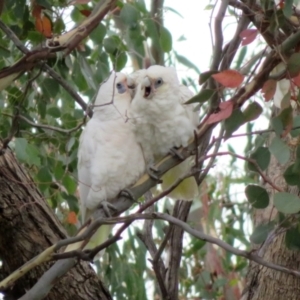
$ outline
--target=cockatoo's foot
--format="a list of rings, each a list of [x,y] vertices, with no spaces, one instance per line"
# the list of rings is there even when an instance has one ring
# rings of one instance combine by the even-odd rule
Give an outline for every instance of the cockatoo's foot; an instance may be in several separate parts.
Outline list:
[[[159,183],[162,183],[162,181],[157,175],[158,172],[159,174],[159,171],[154,165],[150,164],[146,167],[146,171],[150,178],[151,178]]]
[[[104,211],[107,217],[112,217],[111,212],[110,214],[110,210],[118,211],[117,210],[117,208],[111,203],[107,201],[102,201],[98,206],[98,208],[103,208]]]
[[[178,159],[183,161],[184,159],[183,155],[178,151],[176,147],[172,147],[174,148],[169,149],[169,153],[173,156],[177,158],[178,158]]]
[[[119,196],[123,196],[123,197],[127,198],[136,203],[138,202],[135,198],[133,194],[130,190],[131,189],[124,188],[126,189],[121,190],[121,193],[120,191]]]

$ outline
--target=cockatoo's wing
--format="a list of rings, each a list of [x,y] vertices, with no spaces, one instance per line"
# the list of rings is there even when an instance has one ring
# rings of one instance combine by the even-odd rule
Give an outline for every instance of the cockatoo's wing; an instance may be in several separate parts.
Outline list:
[[[199,189],[196,181],[194,177],[187,178],[172,191],[168,196],[169,197],[176,200],[176,199],[187,200],[187,201],[195,199],[199,194]],[[161,186],[164,191],[169,188],[175,183],[178,178],[183,177],[191,169],[192,165],[193,157],[191,157],[180,164],[173,168],[165,174],[162,178],[163,181]],[[180,89],[180,102],[184,109],[187,117],[192,123],[195,127],[195,129],[198,124],[198,118],[199,120],[198,112],[195,111],[195,104],[190,104],[186,105],[185,102],[193,96],[193,94],[187,86],[181,84]]]

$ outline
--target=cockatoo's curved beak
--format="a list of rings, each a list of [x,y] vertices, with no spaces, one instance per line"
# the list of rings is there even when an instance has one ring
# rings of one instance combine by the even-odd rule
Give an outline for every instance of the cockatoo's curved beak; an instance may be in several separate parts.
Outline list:
[[[149,77],[147,76],[143,79],[142,84],[142,88],[144,88],[144,98],[150,99],[152,97],[153,93],[153,88],[152,83]]]

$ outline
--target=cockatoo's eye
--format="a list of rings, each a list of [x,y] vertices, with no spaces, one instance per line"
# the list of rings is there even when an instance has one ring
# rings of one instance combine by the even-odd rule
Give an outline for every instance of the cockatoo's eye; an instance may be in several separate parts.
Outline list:
[[[126,92],[126,90],[127,90],[125,85],[121,83],[117,83],[116,86],[117,89],[119,94],[122,94]]]
[[[154,87],[155,85],[155,89],[156,88],[162,85],[163,83],[163,79],[162,78],[158,78],[155,82]]]

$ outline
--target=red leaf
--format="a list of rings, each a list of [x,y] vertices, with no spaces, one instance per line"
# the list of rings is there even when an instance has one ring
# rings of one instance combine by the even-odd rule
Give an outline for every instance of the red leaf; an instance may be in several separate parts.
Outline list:
[[[239,36],[242,38],[242,46],[248,45],[249,44],[254,41],[257,36],[258,32],[258,30],[256,29],[246,29],[242,31]]]
[[[41,17],[36,18],[35,25],[36,30],[43,34],[44,36],[48,38],[52,37],[52,25],[50,19],[45,15],[39,16]]]
[[[226,70],[214,75],[213,73],[212,77],[218,82],[224,86],[230,88],[235,88],[239,86],[243,81],[244,77],[242,74],[235,70]]]
[[[272,99],[276,91],[277,80],[270,79],[265,82],[261,90],[261,91],[266,102],[267,102]]]
[[[300,72],[296,77],[292,78],[292,82],[298,87],[300,87]]]
[[[75,225],[77,222],[77,216],[75,212],[73,211],[69,212],[69,213],[67,217],[67,223]]]
[[[219,107],[219,111],[215,113],[210,115],[207,120],[206,123],[209,124],[215,123],[226,119],[232,114],[233,108],[233,102],[231,101],[228,101],[220,103]]]
[[[85,10],[80,10],[80,13],[85,16],[87,17],[91,14],[91,10],[89,10],[83,9]]]

